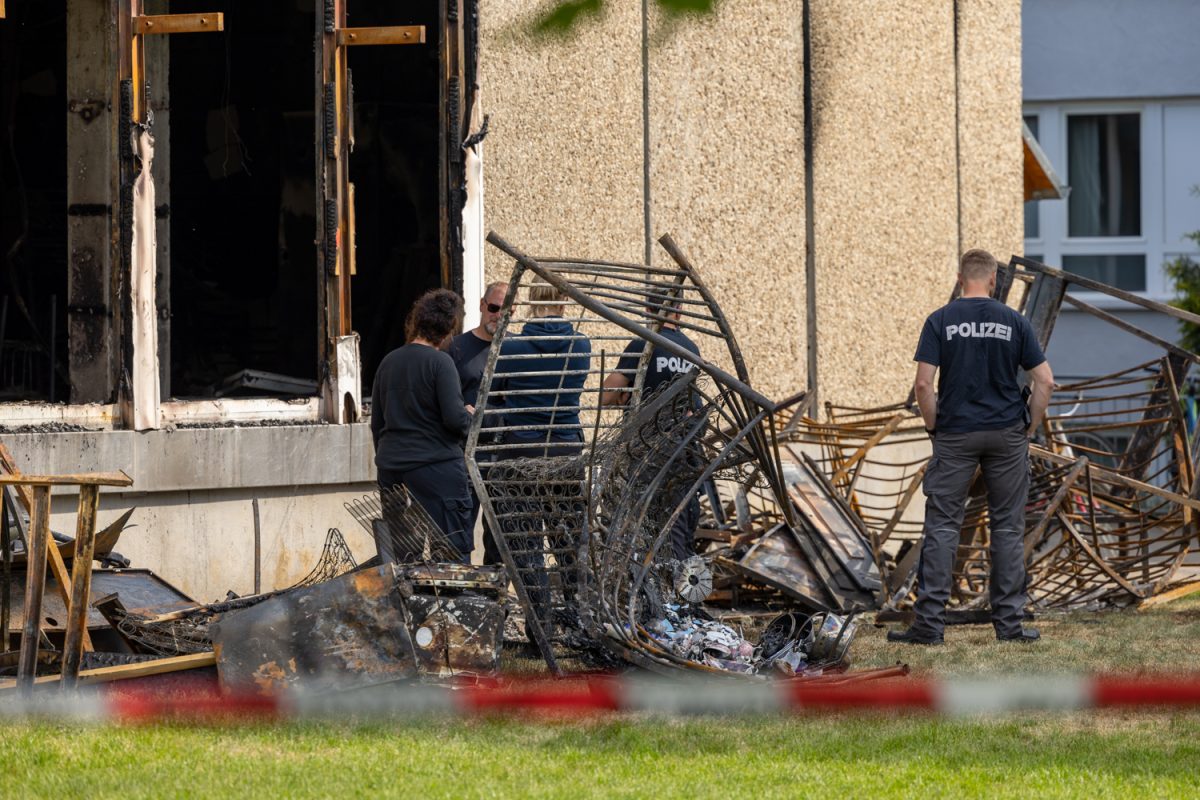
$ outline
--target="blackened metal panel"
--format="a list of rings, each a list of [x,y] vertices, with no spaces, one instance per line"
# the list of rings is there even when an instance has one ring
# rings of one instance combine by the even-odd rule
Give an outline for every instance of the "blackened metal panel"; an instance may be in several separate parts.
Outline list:
[[[443,595],[417,594],[409,598],[408,605],[411,615],[411,629],[420,672],[424,675],[447,677],[493,675],[499,670],[505,612],[496,601],[476,594]]]
[[[224,614],[210,628],[220,680],[228,688],[265,694],[300,684],[313,691],[343,689],[414,677],[417,673],[414,645],[407,626],[407,610],[391,565],[355,572],[310,587],[283,594],[252,607]]]
[[[828,610],[833,604],[821,580],[808,562],[790,532],[781,525],[773,531],[764,534],[741,560],[734,565],[739,572],[755,581],[778,589],[804,606],[816,610]]]
[[[116,592],[127,610],[134,613],[152,616],[194,606],[195,601],[151,571],[144,569],[92,569],[91,596],[97,599]],[[52,571],[47,574],[42,610],[42,629],[49,632],[60,632],[66,629],[67,611],[57,587],[57,582]],[[10,611],[11,627],[16,628],[23,624],[24,614],[23,596],[26,572],[22,569],[13,571],[13,601]],[[88,629],[106,630],[110,625],[95,608],[88,608],[87,624]]]
[[[786,474],[792,499],[798,511],[818,535],[822,544],[831,554],[836,563],[834,572],[843,572],[863,591],[875,593],[880,589],[879,571],[870,545],[850,512],[839,504],[836,496],[807,461],[796,461],[796,469]]]

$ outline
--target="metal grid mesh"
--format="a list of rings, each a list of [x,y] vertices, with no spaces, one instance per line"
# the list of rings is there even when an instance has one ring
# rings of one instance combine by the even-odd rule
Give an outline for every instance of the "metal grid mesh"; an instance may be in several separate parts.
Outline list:
[[[1192,458],[1188,450],[1186,429],[1173,392],[1177,367],[1164,357],[1109,375],[1059,386],[1051,399],[1044,428],[1044,443],[1030,447],[1032,476],[1026,516],[1026,550],[1029,561],[1029,600],[1036,606],[1050,609],[1129,603],[1149,597],[1167,587],[1195,541]],[[793,427],[789,437],[795,444],[821,447],[820,467],[869,527],[878,564],[887,577],[889,605],[906,606],[912,601],[917,549],[922,533],[919,519],[908,513],[928,460],[928,449],[913,448],[924,439],[923,423],[900,405],[869,409],[829,406],[826,423],[806,418]],[[964,611],[986,607],[990,565],[986,501],[981,491],[973,491],[967,505],[949,607]],[[917,452],[918,457],[896,455]]]
[[[467,459],[485,513],[526,614],[528,631],[552,669],[558,671],[556,647],[582,633],[592,640],[603,640],[627,657],[656,656],[636,629],[638,619],[669,595],[669,581],[660,580],[659,571],[670,558],[668,527],[708,473],[745,469],[765,485],[783,488],[773,447],[773,403],[747,386],[745,365],[724,316],[686,259],[667,238],[663,244],[676,264],[668,269],[607,262],[530,258],[493,235],[488,240],[517,260],[481,386],[476,421],[468,440]],[[696,367],[649,397],[643,390],[649,358],[680,359]],[[547,311],[558,312],[553,335],[531,322]],[[662,336],[664,325],[693,340],[700,357],[681,346],[675,332]],[[625,386],[606,392],[602,383],[616,372]],[[620,363],[631,341],[642,347]],[[537,282],[555,291],[530,290]],[[716,365],[732,364],[732,373]]]
[[[345,508],[374,540],[380,557],[384,562],[417,563],[459,561],[461,557],[457,549],[421,505],[411,495],[405,486],[397,485],[388,489],[374,492],[344,504]]]

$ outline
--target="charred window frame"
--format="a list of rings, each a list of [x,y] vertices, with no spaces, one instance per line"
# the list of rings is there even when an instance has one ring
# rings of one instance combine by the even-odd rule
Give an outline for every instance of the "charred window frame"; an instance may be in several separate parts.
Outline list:
[[[162,400],[155,395],[162,382],[143,373],[139,382],[156,390],[150,401],[139,397],[133,373],[140,354],[135,342],[133,227],[134,187],[142,168],[133,143],[139,124],[146,123],[145,108],[167,103],[165,82],[146,77],[157,56],[146,51],[145,34],[177,31],[148,29],[146,19],[167,10],[166,0],[98,0],[68,3],[68,158],[87,165],[88,180],[68,187],[69,202],[88,212],[68,216],[71,285],[67,294],[71,403],[52,412],[41,406],[3,415],[5,424],[68,421],[95,427],[155,427],[183,422],[227,422],[274,419],[350,422],[358,420],[361,404],[360,358],[350,313],[351,279],[355,272],[355,201],[346,166],[353,144],[353,90],[344,50],[355,44],[402,44],[396,39],[368,41],[380,32],[346,28],[347,0],[315,0],[317,25],[314,94],[317,152],[315,161],[318,322],[317,352],[319,395],[301,403],[252,398],[214,401]],[[463,143],[477,87],[478,6],[476,0],[437,0],[439,23],[436,38],[440,65],[438,190],[441,285],[461,290],[463,285],[462,214],[466,196]],[[152,282],[169,281],[169,202],[154,210],[160,264]],[[155,306],[147,317],[160,338],[156,358],[170,335],[170,310]]]

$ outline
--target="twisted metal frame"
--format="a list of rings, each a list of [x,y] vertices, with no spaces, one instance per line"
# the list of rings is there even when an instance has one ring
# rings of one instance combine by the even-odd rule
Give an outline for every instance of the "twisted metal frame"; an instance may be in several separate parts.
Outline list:
[[[1029,561],[1029,598],[1035,607],[1054,608],[1126,604],[1148,598],[1168,587],[1195,544],[1198,503],[1192,494],[1195,483],[1193,463],[1177,401],[1161,398],[1164,373],[1169,376],[1170,364],[1162,358],[1113,374],[1061,386],[1053,394],[1044,428],[1044,444],[1031,446],[1032,477],[1026,516],[1025,550]],[[896,607],[910,603],[922,526],[908,512],[928,459],[897,456],[923,438],[923,423],[911,416],[900,426],[890,426],[896,406],[857,411],[829,406],[830,422],[804,421],[791,432],[785,449],[806,445],[822,450],[817,463],[868,527],[878,563],[889,588],[880,605]],[[990,566],[988,519],[985,497],[976,491],[968,501],[957,557],[950,607],[965,610],[985,607]],[[1099,434],[1128,433],[1131,444],[1121,449]],[[1149,429],[1154,435],[1139,439],[1136,432]]]
[[[1025,550],[1029,568],[1029,598],[1034,607],[1057,608],[1126,604],[1147,600],[1172,585],[1197,542],[1200,485],[1178,394],[1189,369],[1200,357],[1066,294],[1068,284],[1110,294],[1182,319],[1191,315],[1016,256],[999,280],[998,299],[1005,299],[1010,286],[1024,287],[1018,306],[1031,321],[1044,347],[1063,301],[1161,347],[1162,357],[1121,371],[1056,387],[1042,429],[1043,444],[1031,446],[1031,485],[1026,517]],[[922,531],[919,516],[911,509],[929,457],[921,420],[912,407],[910,402],[866,409],[826,404],[824,422],[799,412],[778,420],[789,452],[818,450],[817,462],[837,492],[856,512],[866,526],[885,585],[878,601],[884,608],[910,604]],[[950,607],[965,610],[984,607],[989,570],[987,512],[981,485],[976,484],[968,501],[956,562]]]
[[[706,480],[717,475],[749,482],[778,498],[784,522],[795,530],[777,447],[775,416],[781,407],[749,386],[744,359],[725,316],[685,256],[667,235],[659,240],[674,263],[668,267],[567,259],[533,259],[491,232],[487,241],[516,261],[482,381],[476,415],[466,446],[468,469],[502,557],[526,614],[528,632],[553,672],[560,672],[556,647],[579,633],[612,649],[626,659],[653,667],[688,666],[658,647],[641,625],[669,595],[662,577],[671,559],[667,544],[671,525]],[[572,332],[561,340],[589,339],[592,352],[555,356],[554,368],[533,373],[555,375],[556,390],[512,390],[503,380],[530,375],[497,369],[507,359],[530,358],[503,353],[517,315],[536,304],[527,299],[528,285],[536,277],[556,288],[567,301]],[[506,424],[504,415],[530,408],[519,404],[530,394],[549,395],[557,412],[578,413],[584,440],[577,448],[555,447],[554,434],[572,426],[552,421],[543,425]],[[614,371],[627,342],[645,341],[622,408],[604,407],[601,383]],[[642,389],[652,352],[688,360],[696,369],[650,397]],[[674,324],[700,347],[700,357],[661,334],[664,324]],[[494,441],[517,431],[541,436],[534,442]],[[716,363],[731,364],[732,373]]]

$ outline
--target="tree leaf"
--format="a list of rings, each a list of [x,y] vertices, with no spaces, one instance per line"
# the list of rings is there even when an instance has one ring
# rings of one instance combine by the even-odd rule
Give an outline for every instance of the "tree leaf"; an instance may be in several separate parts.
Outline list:
[[[559,3],[552,8],[537,21],[535,30],[540,33],[564,33],[571,29],[579,20],[588,15],[597,15],[602,10],[604,0],[567,0]]]
[[[658,6],[670,15],[680,15],[692,13],[712,13],[716,0],[655,0]]]

